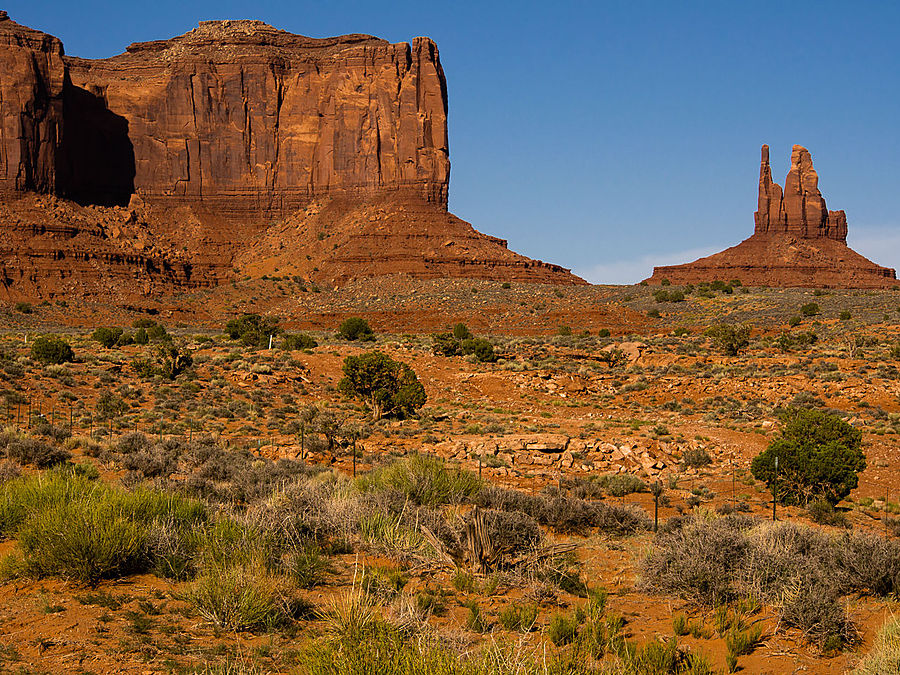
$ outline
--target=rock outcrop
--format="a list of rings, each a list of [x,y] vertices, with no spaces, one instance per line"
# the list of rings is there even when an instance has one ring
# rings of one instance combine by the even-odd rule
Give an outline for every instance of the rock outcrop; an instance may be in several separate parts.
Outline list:
[[[94,61],[66,56],[59,39],[17,24],[2,13],[0,17],[0,197],[13,215],[17,199],[30,193],[59,197],[89,209],[126,208],[143,244],[176,266],[187,263],[204,285],[229,278],[235,260],[254,259],[248,269],[272,267],[258,257],[284,223],[302,220],[310,209],[330,215],[330,235],[370,205],[415,215],[416,232],[399,218],[399,232],[384,232],[387,220],[354,221],[353,237],[358,250],[352,257],[323,249],[310,267],[325,281],[400,271],[389,262],[397,257],[389,246],[401,246],[402,272],[415,276],[467,276],[563,283],[585,283],[563,268],[522,257],[447,213],[450,168],[447,123],[447,88],[436,45],[428,37],[397,44],[363,34],[315,40],[279,30],[258,21],[212,21],[171,40],[133,44],[120,56]],[[97,230],[60,220],[59,209],[37,223],[0,222],[14,256],[0,254],[0,278],[13,296],[18,276],[31,279],[29,294],[42,289],[40,263],[53,249],[38,230],[78,231],[81,249],[59,248],[59,256],[71,260],[109,247]],[[125,259],[144,254],[122,235],[115,245]],[[447,240],[478,242],[467,249],[442,250]],[[111,211],[96,222],[116,222],[118,215]],[[294,261],[310,255],[291,251]]]
[[[773,182],[769,160],[769,146],[762,145],[761,158],[758,210],[755,214],[755,234],[789,234],[808,239],[829,238],[846,244],[847,223],[845,211],[829,211],[818,188],[818,176],[813,166],[809,150],[799,145],[793,145],[790,170],[786,178],[784,191],[779,184]]]
[[[829,211],[818,187],[818,178],[809,151],[800,145],[793,145],[791,165],[784,188],[773,181],[769,160],[769,147],[763,144],[761,154],[758,206],[755,216],[755,230],[753,235],[736,246],[694,262],[680,265],[656,267],[649,283],[660,283],[665,279],[677,284],[739,279],[746,286],[879,288],[897,285],[895,269],[880,267],[846,246],[847,220],[845,211]]]

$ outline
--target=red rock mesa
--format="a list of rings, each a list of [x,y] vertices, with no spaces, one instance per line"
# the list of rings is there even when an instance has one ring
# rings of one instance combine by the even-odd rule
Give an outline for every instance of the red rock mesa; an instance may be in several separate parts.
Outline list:
[[[436,45],[428,37],[397,44],[362,34],[316,40],[279,30],[258,21],[212,21],[174,39],[130,45],[123,55],[91,61],[67,56],[59,39],[18,24],[0,11],[0,286],[9,296],[50,297],[69,294],[155,294],[214,284],[244,274],[283,274],[338,282],[357,276],[403,273],[416,277],[455,276],[572,284],[584,282],[564,269],[509,252],[504,241],[481,234],[447,211],[450,168],[447,126],[447,88]]]

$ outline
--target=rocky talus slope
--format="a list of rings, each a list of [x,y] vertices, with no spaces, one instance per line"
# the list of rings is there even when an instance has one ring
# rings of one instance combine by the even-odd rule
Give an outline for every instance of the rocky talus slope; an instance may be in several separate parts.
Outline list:
[[[800,145],[793,145],[791,167],[783,188],[772,180],[768,146],[763,144],[760,171],[758,210],[755,214],[755,230],[753,235],[739,244],[719,253],[682,265],[655,267],[649,283],[660,283],[665,279],[677,284],[739,279],[746,285],[792,287],[876,288],[892,287],[897,284],[895,270],[877,265],[846,246],[847,220],[845,211],[829,211],[818,187],[818,179],[809,151]]]
[[[447,212],[450,167],[447,125],[447,88],[436,45],[427,37],[396,45],[365,34],[315,39],[280,31],[259,21],[212,21],[171,40],[133,44],[120,56],[94,61],[67,56],[59,39],[20,25],[0,11],[0,245],[0,291],[11,297],[51,297],[70,294],[134,297],[220,283],[238,274],[279,268],[320,281],[401,272],[416,277],[456,276],[572,284],[585,283],[563,268],[515,255],[501,240],[481,234]],[[319,245],[327,228],[330,246]]]

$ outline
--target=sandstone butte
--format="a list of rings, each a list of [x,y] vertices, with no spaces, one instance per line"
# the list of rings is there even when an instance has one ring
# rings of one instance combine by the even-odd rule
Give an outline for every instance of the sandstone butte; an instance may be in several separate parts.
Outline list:
[[[436,45],[427,37],[396,45],[365,34],[312,40],[251,20],[202,22],[197,29],[169,40],[132,44],[122,55],[94,61],[67,56],[58,38],[20,25],[0,11],[0,292],[8,298],[100,297],[107,301],[150,296],[219,284],[230,279],[267,274],[338,283],[357,277],[402,273],[417,278],[462,277],[563,284],[586,283],[562,267],[532,260],[508,250],[504,240],[482,234],[447,211],[450,168],[447,123],[447,88]]]
[[[829,211],[818,187],[818,179],[809,151],[800,145],[793,145],[790,169],[783,188],[772,180],[768,146],[763,144],[761,154],[758,208],[755,214],[755,229],[753,235],[739,244],[724,251],[687,264],[655,267],[648,283],[659,284],[665,279],[676,284],[739,280],[745,285],[786,287],[878,288],[897,286],[895,270],[877,265],[846,246],[847,220],[844,211]]]

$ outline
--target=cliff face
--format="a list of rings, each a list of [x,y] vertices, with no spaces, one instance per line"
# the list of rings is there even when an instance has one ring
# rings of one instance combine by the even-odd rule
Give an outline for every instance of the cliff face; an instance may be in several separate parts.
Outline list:
[[[328,269],[329,281],[360,276],[358,262],[370,274],[402,272],[414,276],[465,276],[563,283],[584,283],[562,268],[522,257],[447,213],[450,165],[447,126],[447,88],[436,45],[426,37],[395,45],[366,34],[317,39],[287,33],[257,21],[213,21],[174,39],[130,45],[124,54],[109,59],[87,60],[65,56],[59,39],[19,25],[2,13],[0,17],[0,198],[7,202],[6,241],[0,252],[0,279],[10,295],[24,289],[15,279],[30,278],[29,288],[52,295],[64,291],[56,281],[42,282],[42,264],[54,279],[60,264],[45,265],[48,256],[74,261],[91,259],[92,250],[106,250],[110,244],[104,222],[118,231],[113,260],[141,261],[150,249],[157,262],[120,270],[112,277],[153,276],[155,269],[188,267],[190,274],[168,275],[175,289],[224,281],[233,273],[232,262],[253,259],[250,269],[274,267],[258,257],[284,222],[294,222],[311,208],[332,218],[324,227],[340,228],[353,221],[354,255],[322,249],[315,260],[305,251],[289,251],[288,260],[308,259],[311,275]],[[48,213],[22,206],[23,218],[12,203],[30,192],[61,197],[89,210],[77,223],[66,220],[77,208]],[[359,222],[355,215],[375,203],[412,217]],[[73,264],[71,277],[92,276],[93,283],[78,287],[102,289],[108,271]],[[446,256],[438,245],[447,240],[478,242]],[[55,247],[45,233],[73,230],[78,232]],[[135,286],[158,289],[156,281]],[[121,234],[133,229],[139,241]],[[97,225],[79,230],[79,222]],[[428,256],[437,247],[442,255]]]
[[[131,45],[125,54],[106,60],[68,59],[72,87],[99,100],[127,124],[118,130],[133,143],[134,187],[144,200],[157,204],[201,203],[227,216],[286,214],[318,197],[337,194],[364,197],[383,191],[397,191],[446,207],[449,178],[446,87],[436,45],[426,37],[395,45],[363,34],[316,40],[276,30],[259,21],[203,22],[199,28],[172,40]],[[79,117],[78,123],[99,138],[105,135],[101,120]],[[81,186],[72,195],[91,191],[95,186]]]
[[[0,11],[0,196],[22,191],[54,192],[56,188],[57,161],[63,114],[63,93],[65,74],[62,43],[50,35],[20,26],[9,19],[5,11]]]
[[[701,283],[706,281],[739,279],[747,286],[882,288],[896,285],[896,270],[877,265],[846,246],[847,220],[844,211],[829,211],[818,187],[818,178],[809,151],[800,145],[793,145],[791,167],[783,189],[772,180],[768,146],[763,144],[761,154],[758,207],[754,215],[755,230],[752,236],[739,244],[724,251],[686,264],[655,268],[649,283],[660,283],[664,278],[675,284]]]

